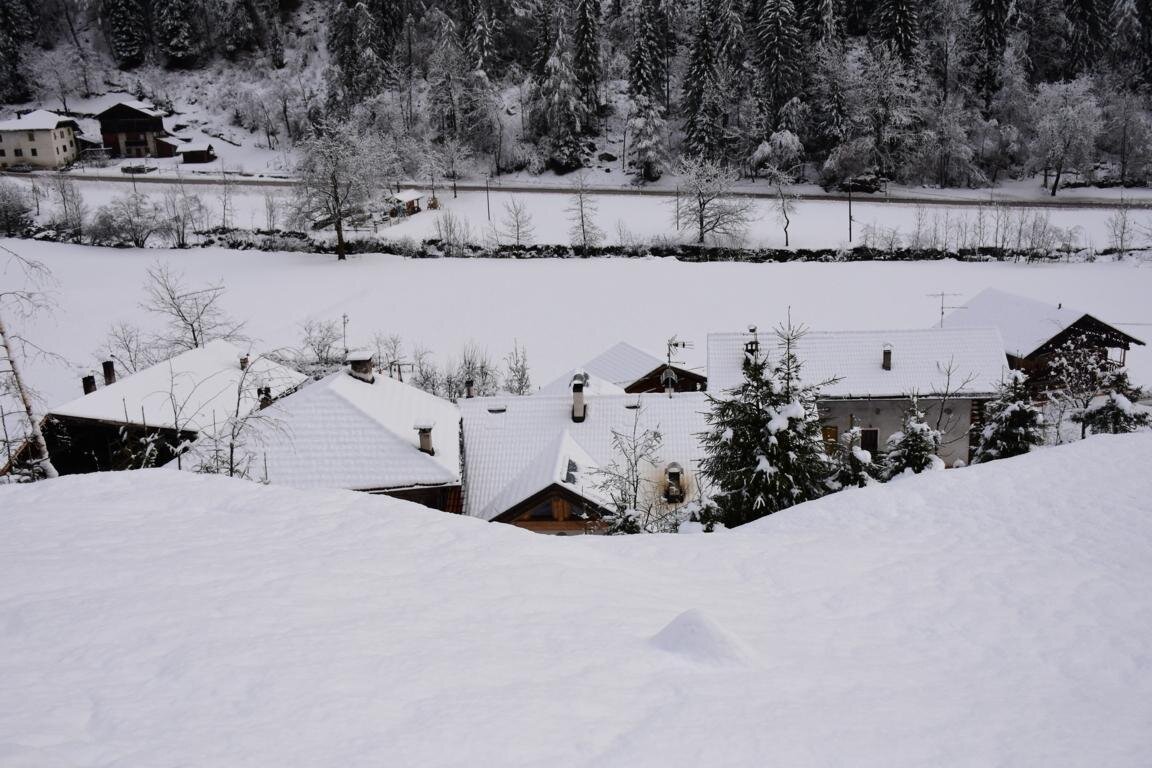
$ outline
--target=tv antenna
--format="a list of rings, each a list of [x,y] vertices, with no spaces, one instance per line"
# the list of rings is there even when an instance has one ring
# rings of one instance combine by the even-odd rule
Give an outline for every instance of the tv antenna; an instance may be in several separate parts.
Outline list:
[[[939,327],[943,328],[945,314],[947,310],[960,309],[967,309],[961,305],[954,306],[946,304],[948,298],[964,296],[960,293],[938,292],[929,294],[927,296],[940,299],[940,320]]]
[[[670,367],[675,364],[679,364],[679,361],[675,360],[677,350],[691,349],[695,347],[692,342],[680,340],[675,335],[666,341],[667,354],[667,363]]]

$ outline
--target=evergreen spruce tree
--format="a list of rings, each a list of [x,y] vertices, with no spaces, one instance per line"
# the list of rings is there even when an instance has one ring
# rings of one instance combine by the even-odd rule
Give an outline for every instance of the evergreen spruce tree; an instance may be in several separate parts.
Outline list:
[[[832,44],[839,42],[843,38],[842,0],[809,0],[801,16],[802,25],[810,41],[815,43]]]
[[[103,0],[101,8],[101,19],[109,46],[116,62],[121,69],[129,69],[143,63],[147,47],[146,10],[143,0]]]
[[[331,100],[335,108],[345,110],[377,93],[387,82],[387,63],[378,58],[374,44],[379,33],[379,28],[367,3],[362,0],[338,0],[331,16],[328,31],[328,47],[333,65],[332,77],[338,87]]]
[[[1073,58],[1073,72],[1078,74],[1084,72],[1096,64],[1104,47],[1106,36],[1109,32],[1106,26],[1109,10],[1105,4],[1107,0],[1065,0],[1065,10],[1071,29],[1070,51]]]
[[[708,0],[700,0],[693,40],[689,51],[688,70],[684,80],[682,111],[684,118],[684,148],[689,153],[710,160],[718,160],[722,157],[723,139],[723,97],[721,93],[719,51],[717,36],[719,4]]]
[[[1021,371],[1013,371],[1002,384],[995,398],[985,405],[985,424],[980,433],[977,447],[973,457],[973,463],[983,463],[997,459],[1006,458],[1027,453],[1044,442],[1044,419],[1040,409],[1033,404],[1026,377]]]
[[[577,0],[575,26],[573,44],[573,69],[586,127],[593,128],[599,111],[599,86],[601,81],[599,0]]]
[[[771,368],[757,341],[749,342],[743,363],[744,381],[737,387],[719,397],[710,396],[709,431],[700,436],[706,455],[699,465],[714,490],[712,501],[723,524],[731,528],[828,493],[833,468],[823,448],[819,418],[815,408],[816,389],[804,386],[799,379],[800,365],[794,346],[800,334],[790,327],[779,330],[781,349],[779,362]]]
[[[1152,83],[1152,0],[1133,0],[1134,8],[1140,33],[1136,52],[1145,83]]]
[[[919,410],[917,399],[913,397],[905,413],[901,431],[896,433],[889,438],[883,464],[883,475],[886,480],[908,473],[918,474],[927,470],[944,468],[943,462],[937,455],[941,439],[940,433],[925,422],[923,412]]]
[[[1127,372],[1121,369],[1110,374],[1106,393],[1099,399],[1094,401],[1081,412],[1073,415],[1072,420],[1080,424],[1093,434],[1120,434],[1129,433],[1152,425],[1152,409],[1139,405],[1139,401],[1144,395],[1142,389],[1131,384]]]
[[[202,47],[201,22],[204,13],[204,9],[198,0],[156,0],[154,5],[155,29],[157,45],[169,66],[181,67],[191,65],[199,55]]]
[[[555,171],[564,172],[574,170],[582,165],[582,147],[580,142],[582,109],[563,26],[559,24],[552,53],[545,68],[545,74],[537,92],[536,119],[538,133],[545,138],[549,156],[548,163]]]
[[[535,0],[533,5],[530,25],[532,37],[534,43],[530,57],[530,72],[539,82],[545,78],[548,63],[555,50],[557,24],[555,19],[556,11],[554,0]]]
[[[975,90],[979,96],[986,116],[991,110],[992,100],[998,88],[998,75],[1006,48],[1011,0],[972,0],[971,10],[972,16],[971,38],[972,50],[970,57]]]
[[[462,90],[467,69],[454,22],[445,15],[441,20],[435,48],[428,62],[428,112],[430,121],[436,129],[439,139],[460,138],[462,102]]]
[[[889,44],[906,65],[911,65],[919,40],[919,0],[880,0],[876,12],[876,33],[879,39]]]
[[[799,93],[802,82],[800,28],[793,0],[763,0],[756,25],[756,36],[761,79],[761,108],[766,118],[764,126],[765,137],[777,129],[782,106]]]
[[[658,0],[641,0],[636,21],[636,35],[629,61],[629,92],[632,99],[632,107],[629,128],[634,164],[642,178],[649,181],[657,180],[662,174],[665,161],[664,138],[665,124],[661,100],[663,92],[663,42],[660,26],[661,7]]]
[[[31,15],[22,0],[0,0],[0,103],[13,103],[25,101],[31,98],[32,93],[26,68],[25,51],[26,45],[33,35],[33,24]]]
[[[470,66],[474,69],[487,72],[493,63],[494,53],[494,31],[495,22],[490,18],[489,11],[486,7],[480,7],[472,20],[467,39],[467,48]]]
[[[878,482],[882,470],[871,453],[861,448],[862,432],[860,427],[852,426],[841,438],[841,442],[837,447],[835,472],[832,483],[835,488],[840,489],[855,487],[864,487]]]

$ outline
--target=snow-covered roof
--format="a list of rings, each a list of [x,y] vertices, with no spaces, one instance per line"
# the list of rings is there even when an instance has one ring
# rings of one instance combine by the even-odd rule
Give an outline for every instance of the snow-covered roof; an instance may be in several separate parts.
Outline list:
[[[557,395],[569,392],[573,376],[579,372],[587,373],[589,377],[585,392],[606,393],[614,391],[622,392],[625,388],[665,363],[665,361],[626,342],[619,342],[595,357],[580,367],[572,370],[541,388],[537,394],[550,395]]]
[[[451,402],[424,392],[409,385],[378,374],[372,383],[353,377],[345,370],[332,374],[271,405],[265,412],[266,416],[244,437],[262,475],[266,465],[269,482],[309,488],[378,489],[459,483],[459,411]],[[417,428],[431,426],[434,456],[420,451]]]
[[[1092,317],[1081,310],[1066,307],[1061,304],[1051,304],[988,287],[975,296],[962,308],[957,309],[945,317],[942,323],[944,328],[993,327],[999,328],[1005,343],[1006,352],[1017,357],[1027,357],[1057,335],[1087,316]]]
[[[141,101],[137,100],[123,100],[117,102],[103,111],[106,112],[118,106],[126,106],[153,117],[163,117],[164,113]]]
[[[416,201],[424,197],[424,193],[417,190],[407,189],[391,195],[390,199],[400,202],[407,202]]]
[[[995,328],[945,329],[809,332],[798,342],[796,352],[802,364],[801,374],[804,382],[814,384],[833,379],[838,380],[821,388],[822,397],[847,399],[901,397],[914,393],[927,396],[945,388],[948,366],[954,370],[949,387],[954,394],[964,396],[987,395],[995,390],[1007,367],[1002,339]],[[708,334],[708,364],[709,390],[719,394],[738,386],[743,380],[742,365],[746,343],[753,339],[751,332]],[[778,352],[778,341],[773,333],[759,335],[762,350],[771,360]],[[883,352],[886,347],[892,350],[891,371],[883,368]]]
[[[214,428],[222,428],[237,411],[237,389],[242,385],[240,413],[247,414],[259,405],[258,387],[270,387],[274,398],[300,385],[307,377],[266,358],[253,356],[246,371],[241,369],[240,360],[245,351],[227,341],[216,340],[118,380],[113,384],[52,409],[50,413],[55,415],[178,429],[211,434]]]
[[[669,397],[663,394],[587,396],[587,417],[581,424],[571,421],[572,396],[492,397],[460,400],[467,471],[465,481],[465,514],[491,520],[532,495],[556,483],[601,506],[607,503],[597,486],[596,470],[614,462],[613,432],[630,432],[638,417],[640,430],[651,429],[660,431],[663,441],[658,453],[661,471],[668,462],[679,462],[692,475],[703,455],[697,436],[708,428],[704,417],[709,407],[704,393],[682,393]]]
[[[79,127],[74,119],[46,110],[39,109],[15,118],[0,121],[0,131],[21,131],[52,130],[62,125],[71,125],[74,129]]]
[[[205,141],[188,141],[190,142],[180,145],[176,151],[177,154],[196,152],[207,152],[212,150],[213,148],[211,144]]]

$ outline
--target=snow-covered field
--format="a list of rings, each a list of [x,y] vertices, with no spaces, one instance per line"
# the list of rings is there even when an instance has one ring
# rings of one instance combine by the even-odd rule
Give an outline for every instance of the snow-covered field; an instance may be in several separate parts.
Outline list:
[[[1014,207],[1009,204],[971,206],[921,205],[880,201],[853,203],[853,233],[849,241],[848,202],[831,200],[805,200],[793,202],[788,246],[795,248],[838,248],[864,244],[877,247],[904,246],[949,249],[998,245],[1012,247],[1069,247],[1099,250],[1115,246],[1111,225],[1114,209],[1063,205],[1056,207]],[[420,240],[437,236],[437,221],[449,210],[464,224],[473,243],[506,242],[506,205],[514,199],[522,201],[533,221],[535,242],[571,244],[570,196],[562,192],[526,192],[461,190],[456,198],[447,187],[436,190],[442,211],[424,211],[396,225],[350,232],[350,237],[410,238]],[[614,194],[606,193],[595,195],[598,211],[594,217],[608,244],[643,245],[655,242],[694,242],[695,232],[675,228],[676,197]],[[225,200],[223,187],[211,184],[188,184],[185,191],[199,196],[207,209],[202,225],[247,228],[290,227],[287,216],[292,189],[281,186],[259,185],[234,175]],[[139,178],[136,183],[85,180],[80,176],[76,182],[88,206],[93,210],[135,189],[159,202],[174,185]],[[733,243],[750,247],[786,247],[776,201],[766,198],[754,201],[754,216],[746,236]],[[1143,248],[1149,244],[1143,232],[1152,224],[1152,211],[1132,208],[1128,214],[1127,248]],[[34,180],[40,190],[42,219],[52,211],[49,180],[41,176]],[[12,177],[27,187],[34,181],[27,177]],[[185,166],[181,171],[187,181],[196,181]],[[268,200],[276,207],[269,218]]]
[[[928,328],[939,320],[940,298],[928,295],[946,291],[948,305],[959,305],[988,285],[1091,312],[1152,343],[1152,265],[1141,262],[1053,264],[926,262],[891,263],[689,264],[668,259],[514,260],[408,260],[395,256],[365,255],[340,264],[331,256],[208,249],[182,251],[102,249],[8,240],[5,245],[45,262],[57,277],[57,310],[26,329],[35,341],[64,357],[69,364],[39,358],[30,362],[30,376],[50,407],[80,394],[80,376],[100,366],[97,352],[112,322],[131,321],[153,329],[156,319],[140,308],[146,270],[159,261],[185,272],[190,287],[223,280],[228,289],[223,304],[232,315],[245,320],[259,350],[299,344],[301,323],[309,318],[339,321],[346,312],[350,345],[366,344],[376,332],[401,335],[408,345],[422,344],[444,361],[471,339],[501,358],[517,340],[527,347],[534,383],[542,385],[622,339],[660,354],[673,333],[697,346],[682,353],[688,366],[703,367],[707,332],[776,326],[788,315],[816,329]],[[1129,354],[1135,381],[1152,386],[1152,352],[1145,346]]]
[[[846,492],[782,512],[745,529],[708,536],[551,538],[351,492],[305,492],[163,470],[76,477],[0,491],[0,761],[7,768],[55,766],[742,766],[1147,766],[1152,759],[1151,581],[1152,434],[1099,438],[1011,460]]]

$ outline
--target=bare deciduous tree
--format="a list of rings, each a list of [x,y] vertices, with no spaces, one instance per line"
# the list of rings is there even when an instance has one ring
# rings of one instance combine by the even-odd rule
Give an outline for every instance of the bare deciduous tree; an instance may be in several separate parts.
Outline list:
[[[712,161],[691,157],[681,160],[678,171],[683,179],[675,215],[676,225],[696,232],[696,243],[703,244],[708,236],[737,238],[744,235],[753,217],[754,205],[750,199],[739,197],[733,193],[732,187],[739,180],[735,171]]]
[[[183,275],[173,272],[167,265],[159,264],[149,269],[145,287],[147,299],[141,308],[160,316],[167,329],[158,338],[170,351],[178,352],[203,346],[208,342],[217,339],[236,341],[243,340],[242,331],[243,323],[230,318],[223,309],[220,302],[226,290],[222,284],[209,285],[199,288],[190,288],[185,284]]]
[[[502,234],[517,247],[533,244],[535,229],[532,218],[523,200],[518,197],[514,197],[504,203],[505,215],[502,221],[504,229]]]
[[[589,184],[587,173],[582,171],[575,176],[571,185],[572,193],[567,211],[571,225],[570,234],[573,244],[579,245],[584,252],[599,245],[604,240],[604,232],[596,225],[595,217],[599,208]]]
[[[506,369],[504,380],[504,389],[512,395],[528,395],[532,392],[530,374],[526,350],[518,341],[505,359]]]

